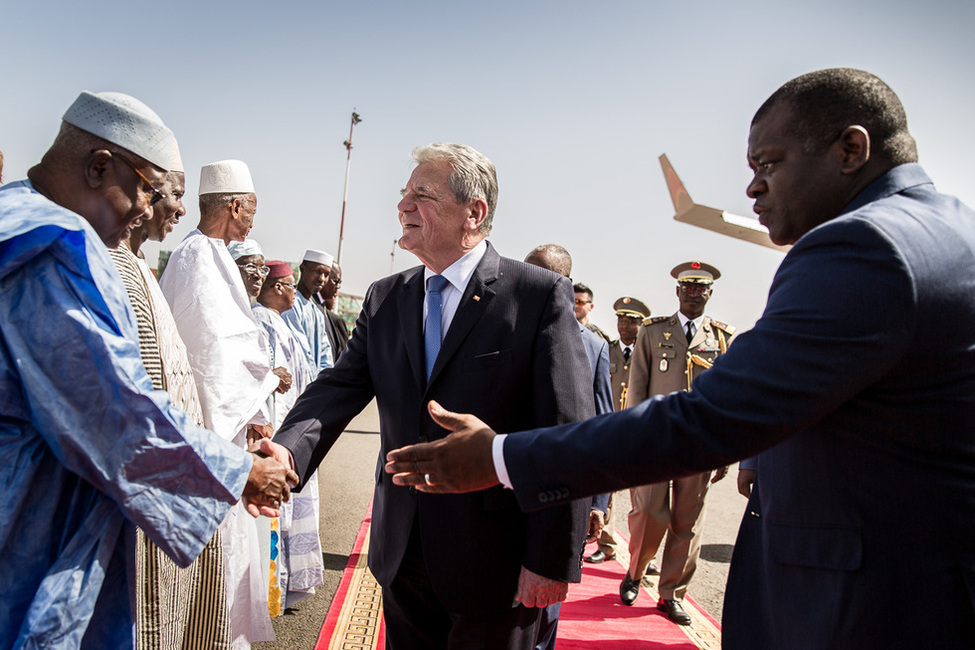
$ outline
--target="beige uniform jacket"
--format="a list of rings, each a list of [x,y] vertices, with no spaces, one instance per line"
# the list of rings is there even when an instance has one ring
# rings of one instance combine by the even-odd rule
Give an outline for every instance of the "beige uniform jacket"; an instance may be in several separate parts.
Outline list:
[[[714,359],[725,351],[735,335],[735,328],[715,320],[706,315],[689,345],[676,312],[675,315],[647,318],[640,329],[631,361],[626,402],[628,407],[634,406],[654,395],[689,389],[690,381],[713,363]]]

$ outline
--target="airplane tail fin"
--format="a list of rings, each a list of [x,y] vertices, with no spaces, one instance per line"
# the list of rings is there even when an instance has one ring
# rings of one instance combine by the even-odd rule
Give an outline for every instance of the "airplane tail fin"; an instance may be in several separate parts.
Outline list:
[[[665,178],[667,185],[675,210],[678,215],[689,212],[695,206],[690,196],[667,157],[666,154],[661,154],[659,159]]]

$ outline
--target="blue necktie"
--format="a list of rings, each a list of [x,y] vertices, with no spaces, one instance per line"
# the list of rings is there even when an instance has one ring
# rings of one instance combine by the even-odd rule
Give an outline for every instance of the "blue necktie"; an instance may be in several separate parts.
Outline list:
[[[428,291],[427,296],[427,315],[425,325],[424,337],[426,368],[426,377],[429,379],[441,346],[442,336],[442,312],[443,304],[441,292],[448,284],[448,280],[440,275],[434,275],[429,278],[427,282]]]

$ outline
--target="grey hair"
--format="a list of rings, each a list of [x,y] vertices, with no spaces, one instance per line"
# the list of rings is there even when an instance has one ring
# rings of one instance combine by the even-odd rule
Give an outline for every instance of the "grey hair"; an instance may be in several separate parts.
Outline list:
[[[207,193],[199,196],[199,207],[201,215],[201,219],[205,219],[209,215],[221,209],[232,205],[235,200],[241,200],[242,204],[248,201],[254,196],[248,193]]]
[[[479,228],[480,232],[486,236],[491,232],[498,195],[498,186],[495,166],[486,156],[466,145],[451,143],[435,143],[429,145],[415,148],[412,153],[413,160],[418,164],[426,162],[447,161],[451,166],[451,172],[448,177],[448,184],[457,202],[464,203],[479,199],[484,200],[487,205],[487,213]]]

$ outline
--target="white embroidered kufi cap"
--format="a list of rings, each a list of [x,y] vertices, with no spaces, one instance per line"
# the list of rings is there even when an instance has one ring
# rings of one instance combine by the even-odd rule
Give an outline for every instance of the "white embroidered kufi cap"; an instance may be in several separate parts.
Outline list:
[[[333,256],[323,251],[311,249],[308,249],[304,255],[303,260],[324,265],[324,266],[331,267],[334,260]]]
[[[224,160],[205,165],[202,169],[199,191],[199,195],[214,193],[227,193],[238,194],[255,193],[253,182],[248,167],[242,160]]]
[[[263,256],[263,251],[254,239],[247,239],[243,241],[233,241],[229,244],[228,249],[233,259],[237,260],[243,257],[254,255],[259,255]]]
[[[168,171],[171,163],[174,137],[172,131],[166,127],[159,116],[147,106],[135,98],[125,94],[114,92],[93,93],[84,90],[62,116],[63,121],[118,146],[139,156],[156,166]]]
[[[185,171],[176,139],[174,137],[173,141],[172,156],[172,160],[170,164],[170,172],[176,172],[185,173]]]

